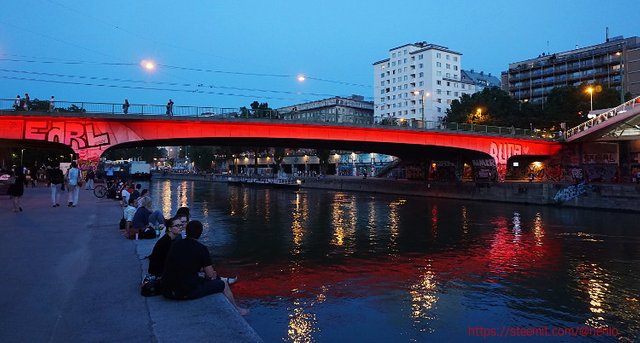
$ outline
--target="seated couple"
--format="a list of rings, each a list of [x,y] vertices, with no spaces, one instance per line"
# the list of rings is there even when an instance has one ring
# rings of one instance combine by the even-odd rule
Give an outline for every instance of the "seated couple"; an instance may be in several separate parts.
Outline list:
[[[235,282],[236,278],[220,278],[213,268],[211,259],[208,249],[198,241],[203,231],[202,223],[198,221],[190,221],[186,226],[186,239],[176,240],[185,222],[185,217],[174,217],[166,221],[167,233],[157,242],[149,259],[149,274],[161,277],[162,290],[165,297],[172,299],[197,299],[212,294],[222,292],[242,316],[248,314],[249,310],[238,306],[230,289],[229,285]],[[204,271],[204,278],[199,275],[200,271]]]
[[[132,239],[136,238],[136,233],[142,238],[156,238],[155,228],[164,223],[164,218],[162,214],[159,210],[153,211],[152,206],[152,200],[148,197],[143,197],[140,201],[140,206],[136,208],[135,205],[135,199],[130,199],[127,207],[123,210],[125,219],[127,221],[126,232],[125,234],[127,238]]]

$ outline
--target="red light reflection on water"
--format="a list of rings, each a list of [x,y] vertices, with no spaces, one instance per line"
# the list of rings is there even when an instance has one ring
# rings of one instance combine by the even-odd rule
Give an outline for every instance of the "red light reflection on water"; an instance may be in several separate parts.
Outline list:
[[[496,277],[528,276],[531,272],[542,273],[550,269],[554,269],[560,255],[560,244],[547,237],[537,229],[524,233],[509,225],[508,218],[500,218],[493,222],[496,227],[494,233],[484,239],[489,246],[475,246],[469,249],[452,252],[448,251],[425,254],[414,254],[406,256],[378,256],[367,258],[349,257],[332,264],[320,264],[302,261],[267,265],[242,266],[241,277],[243,281],[234,286],[234,293],[243,298],[258,298],[281,297],[297,298],[314,297],[322,290],[323,294],[335,297],[351,297],[397,287],[407,287],[422,283],[426,271],[439,283],[454,279],[467,279],[472,276],[483,278],[474,282],[484,281],[493,282]]]

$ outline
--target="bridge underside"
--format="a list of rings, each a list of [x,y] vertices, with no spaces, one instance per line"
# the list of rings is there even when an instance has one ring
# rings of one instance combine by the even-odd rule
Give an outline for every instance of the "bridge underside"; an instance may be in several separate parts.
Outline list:
[[[278,139],[262,138],[200,138],[196,139],[180,139],[162,140],[142,141],[125,143],[114,146],[109,149],[129,148],[143,146],[178,146],[182,145],[199,146],[222,146],[267,147],[323,149],[331,150],[381,153],[398,157],[403,160],[412,160],[419,161],[433,159],[451,159],[452,157],[466,159],[492,158],[489,154],[477,151],[465,149],[435,146],[399,144],[376,142],[362,142],[331,140]]]

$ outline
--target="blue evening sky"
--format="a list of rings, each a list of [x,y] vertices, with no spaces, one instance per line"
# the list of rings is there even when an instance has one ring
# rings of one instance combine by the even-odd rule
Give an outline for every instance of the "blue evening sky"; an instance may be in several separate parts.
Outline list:
[[[340,95],[360,94],[372,99],[373,62],[386,58],[390,48],[413,42],[424,41],[446,46],[463,54],[462,67],[499,75],[510,63],[534,57],[544,52],[558,52],[604,42],[606,26],[611,37],[640,35],[636,17],[640,10],[640,0],[561,0],[513,1],[509,0],[475,1],[467,0],[423,1],[277,0],[178,1],[156,0],[22,0],[4,2],[0,13],[0,98],[10,99],[28,92],[32,98],[47,99],[53,94],[58,100],[120,103],[127,97],[131,103],[165,104],[170,97],[178,105],[229,107],[248,106],[254,99],[278,107]],[[139,64],[142,59],[152,59],[159,65],[153,73],[146,72]],[[307,80],[301,83],[295,79],[298,74],[307,75]]]

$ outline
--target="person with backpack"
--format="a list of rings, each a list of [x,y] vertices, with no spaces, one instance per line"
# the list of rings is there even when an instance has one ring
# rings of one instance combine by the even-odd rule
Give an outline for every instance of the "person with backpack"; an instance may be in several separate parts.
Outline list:
[[[62,187],[64,180],[64,176],[62,171],[59,167],[59,165],[55,165],[52,169],[47,169],[48,177],[50,182],[52,205],[52,207],[60,207],[59,202],[60,194],[57,192],[61,191],[60,187]]]
[[[72,161],[69,169],[67,173],[67,182],[69,195],[68,200],[68,207],[76,207],[78,203],[79,193],[79,189],[81,186],[81,174],[76,162]]]

